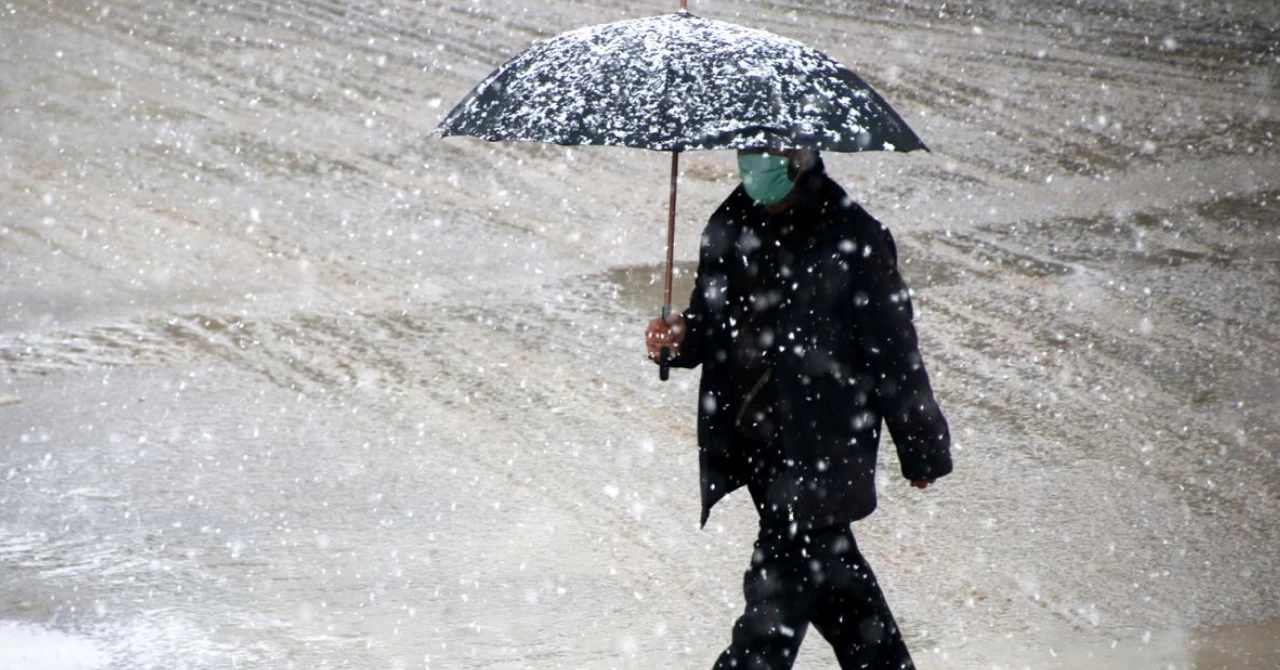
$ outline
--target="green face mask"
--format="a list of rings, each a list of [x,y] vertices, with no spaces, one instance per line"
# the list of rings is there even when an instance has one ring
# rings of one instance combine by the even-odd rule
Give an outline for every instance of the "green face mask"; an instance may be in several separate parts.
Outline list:
[[[784,200],[791,192],[795,185],[794,180],[788,174],[789,157],[763,153],[738,154],[738,162],[742,183],[748,195],[756,202],[763,205],[774,205]]]

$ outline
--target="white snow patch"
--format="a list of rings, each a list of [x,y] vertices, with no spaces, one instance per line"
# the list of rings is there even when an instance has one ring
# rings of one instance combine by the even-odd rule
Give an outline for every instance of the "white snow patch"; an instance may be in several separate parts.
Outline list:
[[[105,666],[109,660],[108,656],[89,640],[28,624],[15,622],[0,622],[0,670],[89,670]]]

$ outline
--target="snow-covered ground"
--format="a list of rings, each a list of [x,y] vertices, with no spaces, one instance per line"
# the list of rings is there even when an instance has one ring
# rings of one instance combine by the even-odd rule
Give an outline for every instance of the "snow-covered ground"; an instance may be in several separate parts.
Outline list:
[[[7,1],[0,14],[0,669],[277,668],[705,668],[728,640],[755,525],[749,502],[735,494],[698,530],[693,374],[679,371],[664,385],[644,357],[640,333],[660,304],[668,157],[635,150],[504,145],[429,136],[436,123],[483,75],[532,41],[581,25],[670,11],[676,2],[282,2]],[[927,359],[956,437],[957,474],[922,493],[902,482],[888,448],[882,462],[880,511],[854,527],[923,669],[1280,668],[1280,158],[1280,5],[1272,1],[692,2],[693,12],[797,37],[864,74],[934,149],[934,154],[827,156],[829,171],[896,232]],[[686,284],[702,220],[735,183],[730,153],[685,157],[677,254]],[[796,668],[835,668],[833,655],[812,635]]]

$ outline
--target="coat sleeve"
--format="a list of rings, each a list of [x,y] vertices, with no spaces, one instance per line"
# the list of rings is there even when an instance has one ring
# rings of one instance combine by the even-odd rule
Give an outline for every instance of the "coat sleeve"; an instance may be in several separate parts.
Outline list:
[[[909,290],[897,269],[896,248],[889,230],[872,220],[859,241],[863,246],[855,252],[860,256],[860,274],[854,296],[854,307],[869,368],[875,383],[873,399],[874,407],[887,426],[896,446],[903,475],[912,481],[934,479],[952,472],[949,429],[945,418],[935,399],[918,345]]]
[[[670,366],[681,368],[694,368],[702,363],[704,329],[707,312],[701,284],[702,273],[700,272],[695,278],[695,286],[691,295],[689,307],[682,312],[686,329],[686,333],[681,345],[679,354],[670,360]]]

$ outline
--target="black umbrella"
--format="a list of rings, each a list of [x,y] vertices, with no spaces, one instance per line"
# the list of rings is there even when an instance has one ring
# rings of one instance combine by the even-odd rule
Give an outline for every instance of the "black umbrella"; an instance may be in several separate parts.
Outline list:
[[[688,149],[807,148],[845,152],[873,150],[908,151],[927,148],[891,107],[861,79],[829,57],[794,40],[761,31],[688,14],[683,3],[679,13],[578,29],[534,44],[493,72],[454,108],[435,131],[442,136],[465,135],[492,141],[531,141],[570,145],[613,145],[673,152],[672,159],[663,319],[670,315],[678,154]],[[667,353],[664,349],[660,376],[668,378]]]

